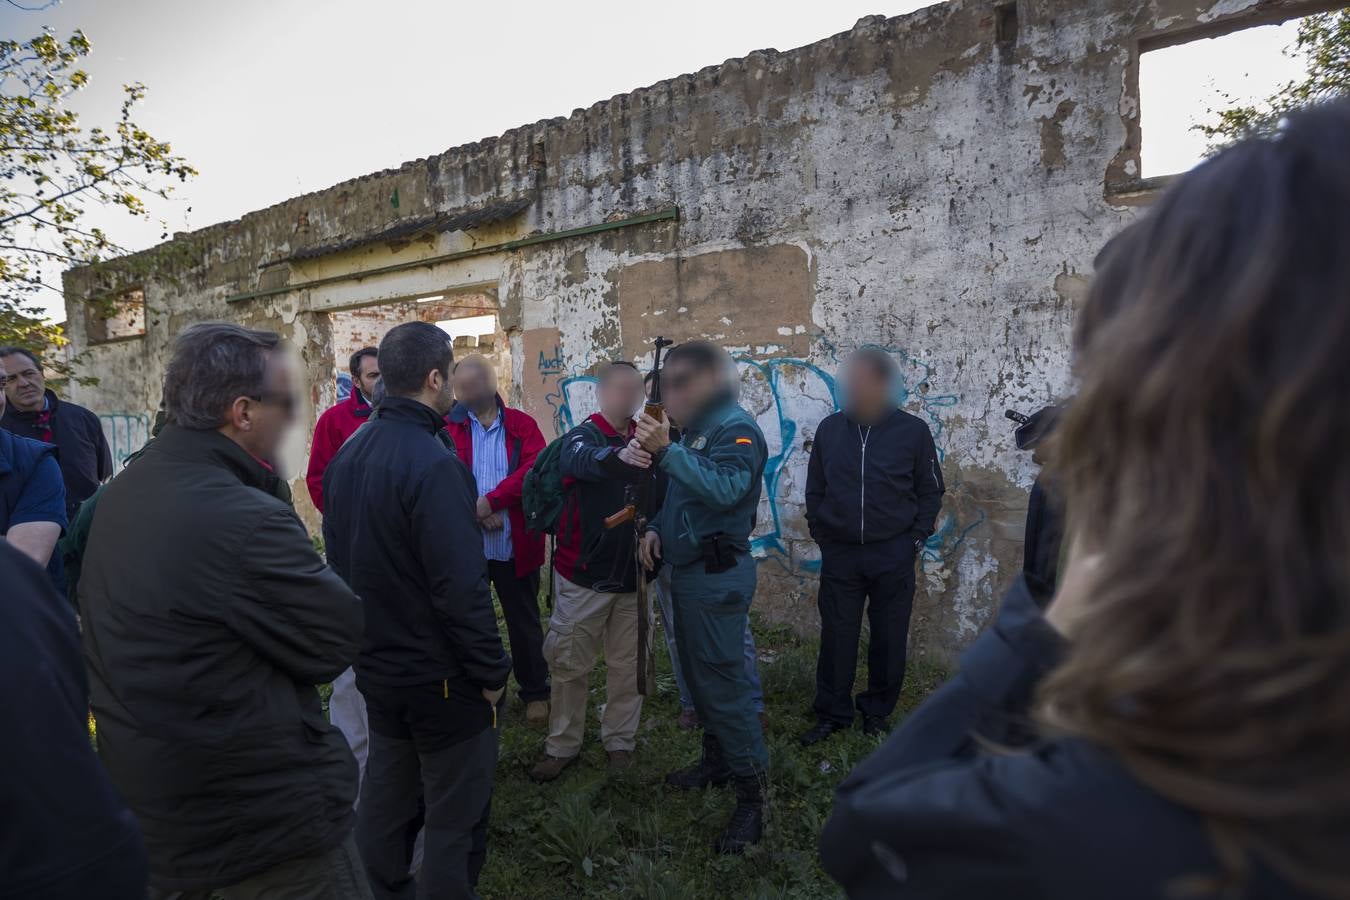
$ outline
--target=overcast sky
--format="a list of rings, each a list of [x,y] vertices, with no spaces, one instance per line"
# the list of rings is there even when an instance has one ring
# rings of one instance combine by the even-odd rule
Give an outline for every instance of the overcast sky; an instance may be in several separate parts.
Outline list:
[[[332,184],[592,104],[620,93],[764,48],[788,50],[848,29],[864,14],[898,15],[930,4],[921,0],[768,0],[686,0],[676,6],[620,0],[519,0],[491,3],[456,0],[68,0],[51,9],[24,13],[0,4],[0,35],[23,39],[49,24],[61,35],[82,27],[95,48],[86,66],[92,83],[72,104],[92,123],[112,121],[123,82],[140,80],[150,89],[137,121],[200,169],[201,176],[177,188],[175,200],[154,206],[155,222],[139,223],[124,214],[100,216],[99,221],[120,243],[137,250],[158,243],[162,219],[169,232],[199,228]],[[1215,83],[1258,94],[1295,71],[1278,53],[1293,37],[1289,26],[1209,42],[1203,58],[1159,50],[1156,65],[1145,65],[1142,104],[1147,129],[1153,114],[1171,136],[1144,159],[1145,175],[1187,168],[1204,148],[1183,132],[1202,95],[1212,95]],[[56,318],[65,317],[54,295],[48,307]]]

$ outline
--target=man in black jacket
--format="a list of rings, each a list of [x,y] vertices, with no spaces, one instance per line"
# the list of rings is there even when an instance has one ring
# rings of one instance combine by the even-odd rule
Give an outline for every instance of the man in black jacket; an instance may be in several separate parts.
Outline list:
[[[845,410],[827,417],[818,425],[808,467],[806,513],[811,534],[820,546],[822,561],[818,603],[822,624],[814,708],[819,722],[800,739],[804,745],[812,745],[851,725],[856,717],[852,693],[864,605],[869,617],[868,688],[855,699],[867,733],[883,733],[899,697],[905,669],[907,635],[914,593],[916,556],[934,528],[945,487],[931,431],[922,420],[895,407],[900,381],[895,360],[879,348],[862,348],[845,360],[841,381]]]
[[[575,760],[581,749],[586,720],[590,673],[603,646],[607,669],[606,693],[600,735],[611,770],[620,771],[630,767],[643,700],[637,689],[639,616],[649,612],[638,608],[636,547],[631,525],[606,529],[605,518],[625,508],[628,487],[652,476],[635,462],[651,465],[650,454],[627,446],[634,433],[633,414],[644,399],[641,373],[627,361],[607,364],[599,373],[599,411],[564,436],[559,464],[568,493],[554,559],[555,587],[553,611],[542,649],[552,674],[549,730],[544,756],[529,774],[537,781],[553,781]],[[649,514],[663,484],[645,496]]]
[[[330,562],[365,602],[366,632],[354,670],[367,704],[371,740],[357,823],[358,844],[377,898],[417,897],[421,900],[470,897],[486,856],[486,827],[498,749],[497,708],[511,668],[494,617],[481,534],[475,511],[477,493],[471,473],[457,457],[443,418],[452,405],[450,370],[453,357],[449,336],[429,323],[412,322],[392,328],[380,343],[378,361],[387,395],[377,411],[340,449],[324,474],[324,534]],[[418,814],[418,796],[425,797],[425,855],[417,886],[408,871],[413,849],[407,835]]]
[[[326,721],[315,685],[338,676],[356,656],[362,631],[361,602],[319,556],[293,508],[277,497],[279,480],[271,465],[297,406],[291,363],[275,334],[220,322],[191,326],[178,337],[166,372],[165,401],[171,424],[103,491],[90,530],[77,589],[101,758],[142,826],[150,861],[152,898],[209,898],[214,888],[230,900],[266,895],[321,900],[369,900],[352,835],[356,766],[345,739]]]
[[[72,520],[79,505],[113,474],[111,453],[98,416],[89,410],[70,402],[60,400],[54,391],[46,388],[41,362],[33,352],[17,347],[0,347],[0,385],[5,391],[8,402],[0,418],[0,426],[16,434],[56,446],[66,490],[66,512],[68,520]]]

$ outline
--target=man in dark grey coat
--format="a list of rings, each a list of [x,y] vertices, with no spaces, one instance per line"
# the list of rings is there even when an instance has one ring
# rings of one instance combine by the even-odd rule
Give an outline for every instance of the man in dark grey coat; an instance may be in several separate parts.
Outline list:
[[[100,755],[142,827],[150,860],[152,897],[197,900],[217,891],[229,900],[274,896],[308,900],[367,900],[370,896],[352,838],[357,766],[343,736],[326,721],[314,684],[332,680],[356,658],[364,625],[360,600],[321,559],[292,508],[277,496],[283,484],[270,463],[295,415],[293,367],[274,334],[217,322],[193,326],[179,335],[166,374],[165,403],[171,425],[104,490],[91,528],[78,591]]]

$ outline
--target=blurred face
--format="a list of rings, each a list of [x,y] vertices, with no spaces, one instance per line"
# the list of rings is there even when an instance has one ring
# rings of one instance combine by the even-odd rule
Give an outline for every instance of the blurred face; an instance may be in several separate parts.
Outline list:
[[[484,408],[495,395],[495,379],[491,370],[486,364],[477,358],[472,357],[462,361],[455,369],[453,377],[454,397],[472,409]]]
[[[854,357],[845,362],[841,376],[841,386],[844,408],[849,415],[857,420],[866,421],[875,419],[893,407],[892,388],[887,377],[869,361]]]
[[[642,377],[636,370],[627,366],[615,366],[605,372],[605,376],[599,387],[599,401],[601,414],[611,422],[625,421],[631,418],[643,400],[644,396]]]
[[[4,390],[8,403],[16,408],[25,412],[33,412],[42,408],[45,396],[45,381],[41,368],[22,354],[12,354],[0,359],[0,366],[4,366]]]
[[[254,397],[240,398],[244,402],[237,401],[232,411],[238,442],[254,456],[272,463],[277,462],[279,449],[295,419],[299,401],[296,391],[295,363],[287,353],[271,353],[269,357],[263,390]]]
[[[359,363],[359,372],[356,380],[359,391],[369,400],[373,395],[380,378],[378,359],[374,356],[364,356]]]
[[[689,424],[717,394],[723,386],[717,372],[711,369],[699,370],[684,362],[678,361],[673,365],[667,365],[661,373],[662,399],[671,419]]]

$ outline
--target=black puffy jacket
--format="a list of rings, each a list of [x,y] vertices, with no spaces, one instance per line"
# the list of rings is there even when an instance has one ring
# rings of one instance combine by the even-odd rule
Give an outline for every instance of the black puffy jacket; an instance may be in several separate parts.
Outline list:
[[[806,514],[811,535],[818,543],[873,544],[888,542],[903,536],[920,543],[932,534],[945,489],[941,468],[930,429],[921,419],[897,409],[883,421],[870,426],[857,424],[840,411],[824,418],[817,428],[809,460],[806,490]]]
[[[1027,727],[1035,686],[1062,658],[1063,642],[1044,621],[1021,580],[1003,600],[996,620],[963,655],[960,674],[933,694],[876,753],[859,765],[840,786],[820,843],[824,869],[856,900],[1161,900],[1196,893],[1183,889],[1187,880],[1221,877],[1222,871],[1205,823],[1196,813],[1174,804],[1142,783],[1110,751],[1080,738],[1037,741]],[[1230,895],[1247,900],[1303,900],[1310,897],[1256,864],[1246,892]]]
[[[232,884],[286,861],[336,847],[352,828],[357,766],[346,741],[326,720],[315,685],[335,678],[355,659],[362,630],[361,602],[322,560],[292,508],[275,496],[278,478],[232,441],[215,431],[191,431],[171,425],[101,493],[86,545],[78,593],[100,756],[142,827],[155,888],[186,891]]]
[[[477,493],[471,471],[456,455],[443,419],[425,404],[407,398],[387,397],[366,423],[340,448],[324,474],[325,517],[323,529],[329,562],[365,602],[366,631],[356,669],[359,680],[386,686],[425,684],[445,680],[469,696],[505,685],[511,664],[499,636],[488,583],[482,536],[475,513]]]

